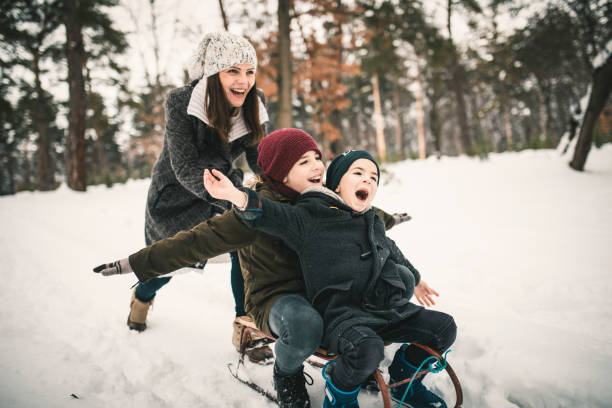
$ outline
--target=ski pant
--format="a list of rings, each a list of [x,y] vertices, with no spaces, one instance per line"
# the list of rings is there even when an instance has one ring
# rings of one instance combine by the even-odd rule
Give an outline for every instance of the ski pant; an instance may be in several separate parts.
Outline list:
[[[240,266],[237,252],[230,252],[231,266],[231,285],[235,303],[235,308],[236,316],[241,316],[246,315],[244,308],[245,295],[244,290],[244,282]],[[156,296],[156,292],[170,281],[171,277],[158,277],[145,282],[139,282],[135,292],[136,298],[143,302],[149,302]]]
[[[354,326],[343,332],[340,336],[338,344],[341,355],[331,372],[331,378],[334,385],[344,391],[353,391],[368,378],[377,368],[384,357],[384,343],[405,343],[416,342],[430,347],[441,354],[451,346],[456,338],[457,328],[452,316],[444,313],[423,308],[412,316],[399,322],[383,327],[372,328],[365,326]],[[411,364],[418,367],[430,354],[420,348],[411,345],[406,350],[405,359]]]
[[[290,375],[296,373],[302,366],[305,360],[314,353],[321,343],[324,327],[322,318],[303,294],[289,294],[281,297],[274,302],[270,310],[268,321],[271,329],[277,338],[275,345],[276,368],[280,375]]]

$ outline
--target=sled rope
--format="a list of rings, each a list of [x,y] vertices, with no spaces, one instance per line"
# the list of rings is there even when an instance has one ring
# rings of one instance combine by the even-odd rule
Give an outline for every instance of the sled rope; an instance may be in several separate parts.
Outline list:
[[[422,362],[417,369],[413,375],[401,399],[398,404],[397,408],[401,408],[402,405],[413,383],[415,378],[421,371],[424,365],[431,360],[434,360],[428,364],[428,370],[433,373],[438,373],[445,369],[446,369],[447,363],[446,359],[447,355],[451,350],[449,349],[444,353],[443,358],[443,364],[436,356],[431,356],[424,360]]]

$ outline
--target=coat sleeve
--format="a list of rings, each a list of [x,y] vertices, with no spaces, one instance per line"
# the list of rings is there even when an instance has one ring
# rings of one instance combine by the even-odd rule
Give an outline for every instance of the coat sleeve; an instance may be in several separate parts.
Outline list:
[[[182,186],[196,196],[225,211],[231,206],[227,201],[215,199],[205,190],[203,182],[203,173],[206,168],[210,169],[215,168],[227,175],[232,168],[222,160],[215,162],[214,155],[204,158],[199,154],[199,150],[194,141],[196,130],[193,122],[187,114],[187,106],[189,99],[189,94],[184,91],[180,92],[173,91],[168,94],[166,102],[166,141],[172,169],[177,179]]]
[[[262,170],[257,164],[258,155],[257,146],[249,146],[245,148],[245,154],[247,162],[251,170],[256,174],[261,174]]]
[[[299,205],[291,205],[287,203],[277,202],[261,196],[254,191],[247,188],[241,188],[241,190],[247,193],[248,199],[246,207],[243,211],[234,208],[239,217],[248,225],[261,231],[281,238],[286,245],[299,254],[300,244],[310,236],[314,222],[306,222],[309,218],[307,212],[301,209]]]
[[[387,244],[390,251],[390,258],[398,264],[404,265],[411,271],[414,276],[415,280],[415,286],[419,284],[421,279],[420,273],[410,262],[403,254],[394,241],[390,238],[386,237]]]
[[[199,224],[190,230],[180,232],[172,237],[158,241],[129,256],[130,265],[141,282],[145,282],[150,279],[219,255],[248,246],[256,239],[257,231],[245,225],[233,211],[226,211],[223,215],[214,217]]]
[[[385,230],[388,230],[395,226],[395,220],[393,216],[383,210],[376,207],[372,207],[376,214],[383,222],[385,226]]]
[[[264,171],[257,165],[258,155],[258,145],[254,145],[245,147],[245,156],[248,164],[251,170],[256,174],[260,174]],[[265,107],[266,103],[265,95],[261,89],[257,89],[257,94],[261,102]],[[268,132],[268,121],[262,125],[264,132],[264,137]]]

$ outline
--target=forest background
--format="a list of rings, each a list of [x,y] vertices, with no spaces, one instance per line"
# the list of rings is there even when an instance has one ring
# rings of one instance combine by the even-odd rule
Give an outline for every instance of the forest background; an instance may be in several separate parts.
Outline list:
[[[54,190],[64,181],[72,190],[85,191],[90,184],[125,182],[128,178],[147,178],[162,146],[164,130],[164,98],[170,89],[190,82],[187,71],[191,54],[204,33],[225,30],[247,37],[258,51],[257,86],[265,92],[271,128],[300,127],[314,135],[329,158],[348,148],[368,149],[382,161],[464,154],[486,159],[487,153],[556,147],[571,158],[570,167],[582,171],[591,146],[612,142],[612,2],[604,0],[525,1],[521,0],[378,0],[374,1],[344,0],[0,0],[0,196],[26,190]]]

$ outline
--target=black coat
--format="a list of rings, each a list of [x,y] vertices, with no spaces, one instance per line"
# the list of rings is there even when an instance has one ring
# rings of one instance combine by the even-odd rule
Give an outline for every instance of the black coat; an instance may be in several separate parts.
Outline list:
[[[238,212],[247,224],[272,235],[278,236],[298,254],[303,274],[308,298],[324,318],[325,330],[323,345],[333,352],[337,352],[337,338],[348,328],[355,325],[365,325],[377,328],[400,321],[422,308],[409,302],[413,294],[414,286],[420,282],[420,274],[403,255],[394,242],[386,236],[384,223],[373,210],[358,214],[343,203],[329,190],[321,188],[316,191],[309,191],[299,196],[295,205],[291,206],[260,197],[254,192],[246,189],[249,199],[246,211]]]
[[[215,131],[198,118],[187,114],[187,106],[197,80],[190,84],[170,91],[166,101],[166,127],[162,151],[153,168],[150,187],[148,191],[145,220],[145,238],[148,245],[161,239],[173,236],[179,231],[189,229],[218,213],[222,213],[231,206],[227,201],[215,199],[205,190],[203,183],[203,170],[214,168],[226,174],[237,187],[242,185],[243,171],[233,166],[234,160],[245,151],[249,167],[256,173],[261,172],[257,165],[257,146],[248,146],[246,135],[226,145],[222,144]]]

